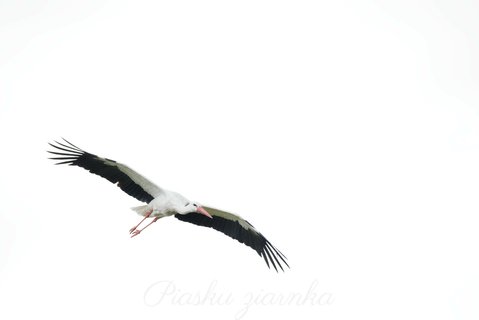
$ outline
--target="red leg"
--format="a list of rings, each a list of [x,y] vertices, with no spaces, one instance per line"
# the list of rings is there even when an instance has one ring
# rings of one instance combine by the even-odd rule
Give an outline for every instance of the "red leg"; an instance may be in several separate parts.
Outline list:
[[[141,224],[146,219],[152,214],[153,210],[148,211],[147,213],[141,221],[135,226],[129,230],[130,234],[134,232]]]
[[[150,223],[143,228],[139,230],[134,230],[132,233],[131,237],[134,237],[138,235],[139,234],[149,226],[155,222],[159,219],[159,217],[155,217]]]

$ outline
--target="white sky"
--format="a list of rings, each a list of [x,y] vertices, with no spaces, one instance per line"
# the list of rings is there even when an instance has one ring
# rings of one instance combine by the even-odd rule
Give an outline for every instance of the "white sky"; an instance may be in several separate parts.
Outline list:
[[[477,319],[479,292],[478,230],[479,158],[479,5],[474,1],[183,1],[31,1],[0,1],[0,142],[2,148],[0,190],[0,302],[2,318],[81,319],[107,317],[145,319],[188,318],[229,319],[256,319],[262,316],[305,319]],[[278,274],[268,269],[255,252],[219,233],[170,218],[163,219],[133,240],[127,230],[140,220],[129,208],[141,204],[107,182],[78,168],[53,166],[46,153],[47,142],[64,137],[86,150],[128,164],[163,187],[180,192],[193,200],[240,214],[262,231],[289,259],[292,270]],[[312,286],[316,297],[328,292],[333,298],[328,305],[279,305],[276,299],[296,293],[305,297]],[[222,306],[207,301],[197,306],[188,297],[203,296],[212,284],[216,296],[231,294],[232,302]],[[257,303],[241,314],[249,296],[255,296]]]

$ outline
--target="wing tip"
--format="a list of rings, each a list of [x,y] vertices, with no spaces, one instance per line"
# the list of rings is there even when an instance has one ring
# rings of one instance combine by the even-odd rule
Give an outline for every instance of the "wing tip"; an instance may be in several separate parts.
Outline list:
[[[53,143],[47,142],[51,147],[55,148],[54,151],[48,150],[46,151],[51,154],[61,156],[59,157],[53,157],[47,158],[56,161],[60,161],[55,163],[55,165],[63,164],[67,164],[71,165],[81,156],[85,154],[85,152],[79,148],[75,146],[63,138],[62,139],[71,145],[64,144],[55,140]]]
[[[276,265],[284,272],[286,271],[284,267],[283,269],[283,264],[290,269],[292,269],[291,268],[286,260],[287,260],[286,256],[285,256],[276,248],[268,241],[266,240],[264,246],[260,252],[260,256],[262,256],[266,262],[267,266],[271,269],[270,267],[270,263],[275,268],[276,272],[280,272],[279,271]]]

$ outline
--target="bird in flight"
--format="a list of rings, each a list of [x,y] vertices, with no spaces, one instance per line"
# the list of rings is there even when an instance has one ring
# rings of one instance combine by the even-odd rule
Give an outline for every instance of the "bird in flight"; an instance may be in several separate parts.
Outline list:
[[[272,266],[278,271],[277,266],[284,271],[283,264],[289,267],[285,256],[277,249],[256,229],[246,220],[237,215],[210,207],[202,206],[195,202],[189,200],[178,193],[161,188],[126,165],[107,158],[102,158],[81,149],[64,139],[63,143],[59,142],[49,143],[53,150],[48,153],[55,155],[49,159],[55,160],[57,165],[62,164],[77,166],[85,169],[108,180],[116,185],[127,194],[147,204],[131,208],[143,218],[138,224],[129,230],[132,238],[137,236],[149,226],[161,218],[173,215],[177,219],[201,226],[213,228],[242,243],[254,249],[265,261],[268,267]],[[140,225],[148,218],[151,219],[147,225],[140,229]]]

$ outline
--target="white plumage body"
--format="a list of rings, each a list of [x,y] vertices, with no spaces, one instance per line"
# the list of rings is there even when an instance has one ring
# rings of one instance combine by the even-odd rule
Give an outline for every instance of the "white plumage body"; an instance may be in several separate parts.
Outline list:
[[[155,198],[150,202],[146,205],[130,208],[134,211],[140,216],[144,216],[151,212],[150,217],[156,217],[160,218],[173,215],[179,213],[174,208],[180,208],[185,206],[189,202],[185,197],[180,194],[176,192],[171,191],[162,189],[162,192]]]

